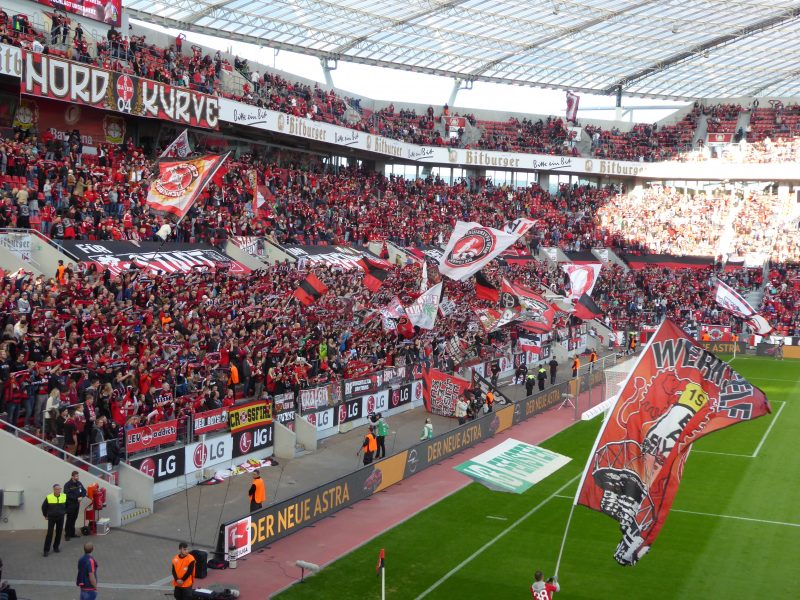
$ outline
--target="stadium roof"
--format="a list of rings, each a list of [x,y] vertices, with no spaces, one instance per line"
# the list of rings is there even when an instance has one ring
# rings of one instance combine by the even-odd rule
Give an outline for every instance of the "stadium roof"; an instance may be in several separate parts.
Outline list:
[[[526,0],[128,0],[125,5],[132,17],[180,29],[338,60],[408,70],[463,79],[613,94],[620,85],[626,95],[681,99],[747,96],[800,96],[800,1],[776,0]]]

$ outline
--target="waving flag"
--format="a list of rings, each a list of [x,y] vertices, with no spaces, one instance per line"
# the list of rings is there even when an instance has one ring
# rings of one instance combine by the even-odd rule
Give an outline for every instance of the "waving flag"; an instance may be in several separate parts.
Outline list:
[[[526,328],[542,333],[552,330],[555,311],[550,303],[545,300],[542,296],[530,288],[515,282],[509,282],[504,279],[501,291],[500,304],[505,308],[511,308],[517,311],[516,319],[526,322]]]
[[[731,312],[742,319],[746,319],[748,323],[758,335],[766,335],[773,329],[763,316],[758,313],[738,292],[721,280],[717,280],[715,291],[715,298],[717,303],[725,309]]]
[[[365,257],[355,263],[365,271],[363,283],[366,288],[373,292],[377,292],[380,287],[389,275],[389,264],[382,260],[375,260]]]
[[[625,383],[617,401],[610,411],[587,462],[575,502],[606,514],[619,521],[623,536],[614,557],[621,565],[633,565],[648,551],[663,526],[676,494],[692,442],[714,431],[770,413],[770,406],[764,393],[747,381],[727,364],[699,345],[670,320],[665,320],[651,339]]]
[[[421,277],[420,293],[424,293],[428,289],[429,285],[428,276],[427,259],[423,259],[423,263]]]
[[[577,301],[574,306],[574,316],[584,321],[595,319],[602,315],[602,310],[588,294],[584,293]]]
[[[159,161],[159,176],[151,183],[146,202],[151,209],[157,212],[168,213],[182,219],[208,183],[225,161],[229,154],[223,155],[208,155],[188,160],[170,159],[163,159]]]
[[[184,129],[178,136],[164,151],[160,156],[160,158],[186,158],[192,151],[188,136],[188,130]]]
[[[516,227],[509,233],[481,225],[475,222],[466,222],[458,221],[450,238],[439,263],[439,270],[441,274],[458,281],[464,280],[477,272],[484,266],[517,241],[521,235],[522,226]]]
[[[571,263],[567,264],[563,264],[562,268],[568,276],[570,281],[570,297],[573,299],[578,299],[584,294],[591,295],[593,289],[597,281],[602,265],[601,263],[596,263],[578,264]]]
[[[488,279],[480,270],[475,275],[475,279],[474,284],[476,296],[481,299],[496,303],[499,299],[500,292]]]
[[[426,291],[413,303],[406,308],[406,312],[411,323],[423,329],[433,329],[436,319],[441,297],[442,281]]]
[[[317,301],[320,297],[326,293],[328,288],[311,272],[303,281],[297,289],[293,292],[293,296],[304,305],[308,306]]]
[[[579,106],[580,97],[572,92],[568,91],[566,93],[566,121],[574,123],[577,121],[577,114]]]
[[[432,368],[424,368],[423,373],[423,397],[426,409],[429,412],[443,416],[451,417],[455,416],[455,408],[458,400],[471,386],[471,381],[447,374]]]

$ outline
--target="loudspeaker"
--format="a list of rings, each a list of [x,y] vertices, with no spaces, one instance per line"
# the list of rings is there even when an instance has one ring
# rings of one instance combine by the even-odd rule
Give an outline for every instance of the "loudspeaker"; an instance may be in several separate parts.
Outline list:
[[[207,568],[208,556],[207,552],[199,550],[193,550],[189,553],[195,558],[196,563],[195,568],[195,579],[203,579],[207,577]]]

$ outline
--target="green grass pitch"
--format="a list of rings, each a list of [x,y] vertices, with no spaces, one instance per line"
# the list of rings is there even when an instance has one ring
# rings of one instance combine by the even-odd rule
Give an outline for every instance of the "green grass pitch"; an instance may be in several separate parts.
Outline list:
[[[800,598],[800,443],[797,433],[800,422],[800,361],[738,356],[732,364],[741,374],[766,392],[773,407],[773,414],[714,433],[694,445],[671,513],[651,550],[635,567],[622,568],[612,558],[620,536],[616,521],[579,505],[575,510],[559,573],[562,590],[556,599],[715,599],[752,598],[776,600]],[[475,482],[323,569],[303,585],[295,585],[277,597],[281,600],[310,599],[380,599],[380,581],[374,572],[379,548],[386,548],[386,598],[413,599],[421,597],[444,600],[530,598],[529,587],[536,569],[552,574],[578,479],[602,421],[598,418],[590,422],[580,422],[541,445],[573,458],[572,462],[524,494],[512,495],[491,491]]]

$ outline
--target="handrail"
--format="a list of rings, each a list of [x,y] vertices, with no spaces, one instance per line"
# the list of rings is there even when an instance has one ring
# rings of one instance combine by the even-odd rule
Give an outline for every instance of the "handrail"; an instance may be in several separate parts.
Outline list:
[[[40,447],[39,449],[46,452],[54,451],[59,454],[62,459],[82,468],[91,474],[109,483],[114,484],[112,473],[95,465],[56,446],[29,432],[19,428],[11,423],[4,421],[2,427],[10,430],[18,438],[24,437],[31,438],[38,441],[40,446],[46,446],[49,450]]]
[[[34,235],[44,242],[70,257],[76,260],[78,260],[77,256],[73,255],[64,247],[51,238],[47,236],[37,229],[29,228],[0,228],[0,233],[6,232],[9,233],[25,233]]]

